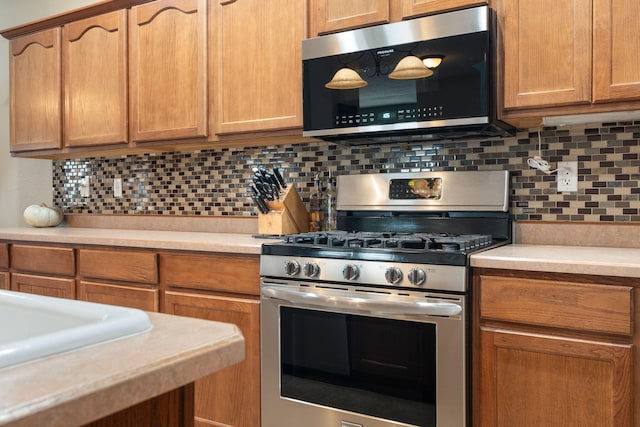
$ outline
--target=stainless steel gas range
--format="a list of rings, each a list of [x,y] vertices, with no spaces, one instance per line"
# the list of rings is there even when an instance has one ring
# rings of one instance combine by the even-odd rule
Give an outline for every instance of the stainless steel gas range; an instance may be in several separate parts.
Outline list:
[[[281,242],[263,245],[261,259],[262,427],[386,427],[395,426],[462,427],[468,425],[469,357],[469,254],[508,243],[511,237],[511,224],[508,211],[509,179],[507,171],[374,174],[338,177],[338,231],[289,235]]]

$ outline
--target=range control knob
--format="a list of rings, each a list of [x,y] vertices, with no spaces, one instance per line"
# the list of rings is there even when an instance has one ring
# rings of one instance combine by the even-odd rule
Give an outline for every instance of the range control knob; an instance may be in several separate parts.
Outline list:
[[[423,285],[426,280],[426,274],[423,269],[417,268],[412,268],[408,273],[408,279],[411,284],[418,286]]]
[[[395,267],[389,267],[385,272],[385,277],[388,283],[393,284],[397,284],[401,282],[403,277],[403,273],[402,272],[399,268]]]
[[[285,274],[290,275],[288,276],[293,276],[297,275],[300,271],[300,266],[298,262],[294,260],[289,260],[285,262],[284,270]]]
[[[310,278],[314,277],[318,275],[320,271],[319,265],[313,262],[308,262],[303,265],[303,270],[302,268],[303,273],[305,276]]]
[[[359,270],[357,266],[352,264],[347,264],[343,269],[343,271],[342,271],[344,279],[349,280],[354,280],[358,278],[359,274]]]

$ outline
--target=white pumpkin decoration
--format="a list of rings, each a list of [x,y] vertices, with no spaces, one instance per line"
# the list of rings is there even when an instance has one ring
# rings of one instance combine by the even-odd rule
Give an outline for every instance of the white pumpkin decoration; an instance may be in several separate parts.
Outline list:
[[[26,208],[24,212],[24,218],[27,223],[28,224],[35,227],[53,227],[59,225],[62,221],[64,217],[61,209],[57,207],[49,207],[44,202],[39,205],[31,205]]]

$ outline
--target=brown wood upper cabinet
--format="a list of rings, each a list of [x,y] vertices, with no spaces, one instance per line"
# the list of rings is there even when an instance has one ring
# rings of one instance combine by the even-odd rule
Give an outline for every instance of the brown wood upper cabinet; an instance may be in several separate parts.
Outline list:
[[[640,60],[637,55],[628,54],[640,50],[640,39],[637,32],[637,24],[640,20],[640,4],[635,0],[571,0],[560,2],[553,0],[541,0],[534,2],[523,0],[499,0],[492,2],[498,11],[502,32],[503,51],[504,105],[505,110],[539,107],[552,107],[583,104],[588,107],[593,103],[627,100],[640,100]],[[560,113],[565,114],[589,111],[584,110],[567,110]],[[596,107],[592,111],[605,111],[607,107]]]
[[[210,97],[214,100],[215,134],[225,134],[298,128],[302,127],[302,89],[301,42],[306,36],[305,7],[304,0],[224,0],[212,2],[212,22],[210,27],[212,42],[211,75],[216,76]]]
[[[356,0],[347,2],[342,0],[309,0],[310,20],[309,34],[311,37],[323,34],[379,24],[388,23],[425,15],[481,4],[486,4],[486,1],[478,0]]]
[[[61,29],[58,27],[28,35],[11,40],[10,45],[10,103],[11,137],[10,148],[12,152],[23,152],[36,150],[61,148],[61,54],[60,49]]]
[[[68,24],[63,27],[62,46],[64,93],[64,145],[69,147],[108,144],[127,143],[128,106],[127,71],[127,13],[125,9]]]
[[[133,142],[206,137],[208,132],[207,111],[207,0],[159,0],[131,8],[129,18],[130,44],[130,89],[131,93],[130,135]]]

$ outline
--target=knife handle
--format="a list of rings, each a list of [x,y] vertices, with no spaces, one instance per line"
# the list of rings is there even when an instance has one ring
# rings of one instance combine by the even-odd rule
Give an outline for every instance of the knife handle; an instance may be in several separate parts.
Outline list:
[[[283,189],[287,187],[287,185],[282,175],[277,167],[273,167],[273,172],[276,178],[280,185]]]

